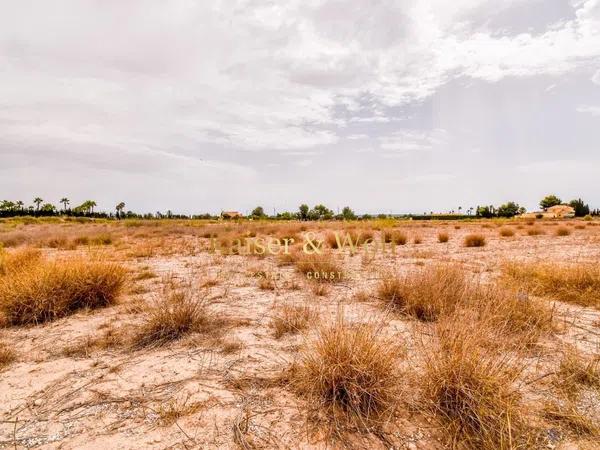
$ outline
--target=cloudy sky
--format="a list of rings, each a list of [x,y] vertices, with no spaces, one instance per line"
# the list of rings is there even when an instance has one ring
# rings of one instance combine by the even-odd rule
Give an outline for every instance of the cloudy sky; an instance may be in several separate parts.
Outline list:
[[[554,192],[566,200],[578,195],[600,208],[600,0],[272,0],[3,0],[0,9],[0,199],[31,201],[35,195],[54,202],[67,195],[75,204],[91,197],[105,210],[122,201],[135,211],[215,212],[232,209],[245,212],[260,203],[269,211],[296,208],[298,204],[323,202],[334,209],[349,204],[358,212],[408,212],[441,211],[515,199],[532,209],[543,194]]]

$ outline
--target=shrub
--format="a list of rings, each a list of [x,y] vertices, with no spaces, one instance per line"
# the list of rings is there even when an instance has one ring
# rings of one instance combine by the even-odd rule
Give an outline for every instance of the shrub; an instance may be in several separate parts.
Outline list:
[[[567,236],[571,235],[571,231],[569,228],[565,227],[561,227],[557,228],[555,233],[557,237],[558,236]]]
[[[442,232],[438,233],[438,242],[443,243],[447,243],[449,240],[449,234],[445,232]]]
[[[25,248],[25,249],[12,252],[2,251],[0,248],[0,276],[2,276],[13,272],[17,272],[33,266],[39,262],[41,258],[41,252],[36,249]]]
[[[124,284],[126,276],[126,270],[118,264],[84,261],[79,258],[69,260],[49,262],[41,259],[37,264],[22,267],[22,269],[11,272],[0,278],[0,311],[10,325],[36,324],[63,317],[83,308],[93,309],[107,306],[114,303]]]
[[[214,332],[222,325],[222,321],[217,320],[208,310],[208,303],[206,298],[193,294],[187,290],[173,290],[167,288],[159,299],[152,304],[146,313],[143,323],[135,335],[133,342],[135,348],[161,346],[195,332],[204,333]]]
[[[500,236],[505,237],[512,237],[515,235],[515,231],[511,228],[501,228],[499,234],[500,232]]]
[[[465,273],[461,269],[447,265],[429,266],[416,273],[403,276],[385,276],[380,282],[377,288],[377,296],[397,311],[417,318],[424,321],[434,321],[442,314],[451,312],[461,301],[465,300],[468,294],[468,280]]]
[[[486,240],[484,236],[480,234],[470,234],[465,237],[464,243],[466,247],[482,247],[486,245]]]
[[[576,264],[572,265],[541,263],[509,263],[504,265],[503,272],[506,279],[528,289],[535,295],[550,296],[561,301],[574,303],[586,306],[593,306],[600,307],[600,267],[594,264]]]
[[[342,433],[346,423],[363,430],[369,430],[391,417],[394,413],[401,397],[401,380],[398,369],[401,351],[396,341],[382,337],[374,326],[363,324],[346,325],[341,318],[333,326],[319,329],[314,340],[306,343],[301,350],[299,358],[290,371],[290,380],[297,393],[306,398],[328,417],[325,422],[330,424],[333,433]]]
[[[317,317],[315,311],[308,305],[299,306],[285,305],[279,309],[276,315],[272,319],[270,325],[273,329],[275,338],[279,339],[286,334],[293,334],[307,328]]]
[[[593,221],[593,217],[592,216],[588,214],[589,215],[587,215],[584,217],[583,218],[584,221]]]

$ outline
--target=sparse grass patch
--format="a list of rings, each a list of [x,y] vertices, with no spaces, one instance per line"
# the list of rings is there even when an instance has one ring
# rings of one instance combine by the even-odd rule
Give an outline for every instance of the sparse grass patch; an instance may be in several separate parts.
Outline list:
[[[572,233],[570,229],[566,227],[562,226],[560,227],[558,227],[555,232],[556,236],[568,236]]]
[[[557,374],[557,384],[559,388],[567,394],[571,396],[577,393],[583,387],[595,388],[600,390],[600,357],[586,357],[573,348],[567,348],[561,360]]]
[[[285,305],[277,309],[276,313],[271,320],[270,326],[273,330],[275,338],[278,339],[287,334],[295,334],[307,328],[313,322],[317,319],[316,311],[308,305]]]
[[[600,307],[600,267],[595,264],[575,264],[571,265],[542,263],[514,263],[506,263],[503,268],[504,277],[507,281],[519,284],[527,288],[535,295],[546,296],[562,301],[588,306]]]
[[[114,303],[125,282],[126,270],[118,264],[98,262],[90,262],[79,259],[71,259],[59,261],[48,261],[40,258],[36,264],[23,264],[20,269],[9,272],[0,278],[0,310],[9,325],[21,325],[41,323],[63,317],[84,308],[94,309],[107,306]],[[29,261],[27,256],[24,261]]]
[[[577,436],[591,436],[593,437],[600,436],[600,427],[593,417],[580,410],[572,400],[564,399],[561,401],[550,401],[544,406],[543,413],[546,418],[561,425]]]
[[[464,243],[465,247],[482,247],[486,245],[486,241],[485,236],[484,236],[480,234],[470,234],[465,237]]]
[[[301,350],[299,358],[290,371],[290,383],[298,394],[308,400],[315,415],[325,417],[322,423],[327,423],[331,434],[340,438],[348,428],[367,432],[376,430],[378,426],[393,416],[398,407],[402,394],[402,379],[398,371],[399,362],[403,352],[397,341],[383,337],[375,326],[364,324],[346,324],[339,317],[337,322],[328,327],[319,328],[315,339],[306,343]]]

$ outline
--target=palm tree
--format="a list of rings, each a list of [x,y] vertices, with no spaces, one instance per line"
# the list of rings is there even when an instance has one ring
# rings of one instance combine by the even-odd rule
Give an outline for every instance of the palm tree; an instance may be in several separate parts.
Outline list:
[[[123,202],[119,202],[121,203],[117,204],[115,208],[117,212],[117,219],[119,219],[122,211],[124,209],[125,205],[125,203]]]
[[[85,203],[87,203],[92,215],[94,212],[94,207],[98,206],[97,205],[95,201],[89,200]]]
[[[19,200],[19,201],[16,202],[17,207],[19,207],[20,211],[23,211],[24,207],[24,202]]]
[[[43,199],[39,197],[36,197],[33,201],[36,205],[36,211],[39,211],[40,205],[43,201]]]
[[[70,204],[70,200],[67,198],[65,197],[61,199],[59,203],[63,204],[64,208],[65,213],[69,204]]]

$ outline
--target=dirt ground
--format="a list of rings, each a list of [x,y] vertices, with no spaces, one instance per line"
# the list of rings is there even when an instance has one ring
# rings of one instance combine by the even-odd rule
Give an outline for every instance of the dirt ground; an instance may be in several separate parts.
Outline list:
[[[394,314],[376,296],[377,282],[388,273],[408,273],[439,262],[459,265],[485,283],[498,278],[506,261],[570,264],[600,264],[600,222],[568,221],[526,221],[418,222],[379,221],[351,223],[216,223],[183,221],[102,223],[42,223],[0,222],[0,240],[9,252],[25,247],[39,247],[50,259],[79,256],[122,263],[129,271],[128,285],[114,306],[77,313],[46,324],[0,328],[0,340],[16,352],[16,359],[0,370],[0,448],[234,449],[265,448],[334,448],[348,445],[325,438],[308,412],[306,401],[280,381],[283,373],[296,360],[299,349],[309,341],[316,328],[343,315],[347,321],[376,323],[406,346],[406,403],[385,439],[366,436],[357,448],[442,449],[451,445],[433,420],[413,405],[418,401],[419,374],[413,361],[432,325]],[[279,256],[211,253],[211,237],[249,235],[281,237],[294,236],[293,249],[300,248],[307,231],[322,240],[330,230],[350,230],[369,230],[377,237],[385,229],[403,230],[409,241],[395,248],[395,253],[327,249],[343,268],[344,280],[330,283],[315,283]],[[552,374],[560,349],[570,344],[591,357],[600,355],[600,310],[562,302],[548,296],[543,299],[553,306],[559,329],[541,340],[527,356],[531,370],[523,381],[523,394],[533,410],[552,394]],[[208,302],[213,313],[224,320],[221,329],[209,335],[194,333],[163,346],[135,349],[123,343],[142,321],[146,307],[159,300],[166,285],[184,285]],[[283,305],[310,305],[318,314],[305,330],[276,338],[271,321]],[[599,448],[590,437],[579,435],[536,415],[542,435],[539,448]],[[475,233],[485,235],[486,245],[475,249],[464,246],[465,236]],[[597,420],[599,393],[590,390],[591,420]],[[517,234],[503,238],[498,231],[509,227]],[[440,231],[449,235],[447,244],[437,241]],[[571,234],[558,237],[556,229],[566,227]],[[528,235],[532,228],[539,229],[542,234]]]

